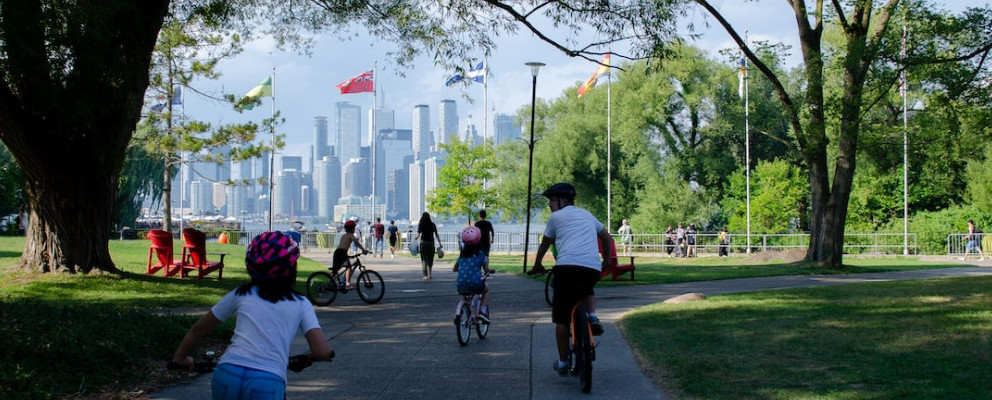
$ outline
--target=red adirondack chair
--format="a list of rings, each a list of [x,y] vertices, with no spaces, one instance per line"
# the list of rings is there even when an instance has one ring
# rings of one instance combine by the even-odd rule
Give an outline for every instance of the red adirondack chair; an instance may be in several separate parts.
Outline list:
[[[172,276],[180,272],[181,266],[174,262],[174,253],[172,233],[161,230],[152,230],[148,232],[147,236],[151,243],[148,254],[148,261],[146,269],[146,274],[154,274],[159,270],[163,270],[163,274],[167,277]],[[153,265],[153,253],[156,257],[157,263]]]
[[[612,280],[615,281],[624,274],[629,272],[631,281],[635,280],[634,279],[635,264],[634,262],[635,256],[623,256],[630,258],[630,263],[626,264],[620,265],[616,249],[615,242],[611,240],[610,247],[610,266],[602,271],[601,277],[605,277],[611,275]],[[597,239],[597,243],[599,246],[600,254],[603,255],[602,246]]]
[[[182,277],[186,277],[190,271],[197,271],[197,279],[201,279],[208,274],[214,271],[218,271],[218,280],[222,279],[222,275],[226,253],[209,253],[220,255],[220,261],[211,262],[207,260],[205,245],[206,238],[204,233],[198,230],[191,228],[187,228],[183,230],[183,238],[185,243],[183,247],[182,260]]]

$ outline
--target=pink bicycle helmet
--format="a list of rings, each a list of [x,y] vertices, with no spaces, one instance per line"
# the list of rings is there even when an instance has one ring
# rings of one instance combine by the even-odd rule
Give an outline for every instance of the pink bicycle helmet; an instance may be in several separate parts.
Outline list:
[[[467,245],[475,245],[479,244],[482,235],[480,229],[474,226],[468,226],[462,231],[461,236],[462,241]]]
[[[291,276],[295,267],[300,254],[297,243],[285,233],[277,231],[261,233],[253,239],[247,248],[245,261],[248,272],[252,278],[264,280]]]

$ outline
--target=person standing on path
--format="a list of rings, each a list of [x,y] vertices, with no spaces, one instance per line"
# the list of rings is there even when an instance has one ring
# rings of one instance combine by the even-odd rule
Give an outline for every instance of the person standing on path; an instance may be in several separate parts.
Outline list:
[[[480,245],[486,257],[489,258],[491,246],[494,241],[495,232],[492,223],[486,219],[487,214],[485,210],[479,210],[479,220],[475,222],[474,226],[478,228],[482,234]]]
[[[588,211],[574,205],[575,187],[568,183],[558,183],[545,190],[541,195],[548,198],[551,213],[539,247],[531,274],[537,274],[546,272],[541,261],[553,243],[558,251],[554,271],[554,291],[552,303],[552,322],[556,324],[555,333],[558,355],[558,359],[553,367],[554,371],[563,376],[568,374],[568,342],[571,307],[582,300],[586,306],[593,335],[602,335],[603,328],[596,314],[594,286],[600,279],[602,269],[608,266],[610,262],[609,255],[600,260],[599,248],[607,249],[606,254],[613,248],[613,240],[607,228]]]
[[[380,258],[384,258],[384,251],[385,227],[381,222],[381,218],[377,217],[375,225],[373,225],[372,229],[374,234],[373,257],[378,254]]]
[[[981,245],[982,237],[982,231],[976,228],[973,219],[967,220],[968,228],[968,233],[964,238],[966,241],[966,250],[963,256],[958,258],[960,260],[965,260],[969,253],[973,251],[977,252],[980,256],[979,261],[984,261],[984,256]]]
[[[436,225],[432,222],[429,212],[424,212],[419,220],[417,233],[414,240],[420,240],[420,254],[422,266],[422,271],[423,275],[422,280],[431,280],[435,254],[435,237],[437,240],[437,248],[443,248],[439,234]]]
[[[391,258],[394,258],[398,240],[398,228],[395,224],[395,220],[390,220],[390,224],[387,228],[389,244],[391,254]]]
[[[308,361],[327,360],[335,355],[323,334],[312,304],[294,289],[297,277],[298,244],[283,232],[264,232],[253,239],[247,248],[245,262],[251,281],[229,292],[189,329],[172,358],[172,362],[193,369],[194,361],[190,355],[199,341],[225,320],[235,316],[235,331],[230,344],[223,353],[212,375],[212,398],[217,399],[285,399],[290,347],[298,331],[302,331],[309,346]]]
[[[627,219],[623,219],[621,227],[618,229],[618,233],[620,236],[622,247],[623,255],[631,255],[632,235],[632,227],[628,223]]]

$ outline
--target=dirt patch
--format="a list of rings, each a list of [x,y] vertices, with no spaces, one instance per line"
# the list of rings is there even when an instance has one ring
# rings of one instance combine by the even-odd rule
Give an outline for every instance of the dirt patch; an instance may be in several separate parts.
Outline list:
[[[754,253],[746,259],[756,264],[764,264],[774,260],[782,260],[787,263],[790,263],[802,261],[805,257],[806,253],[806,249],[789,249],[780,251],[774,250],[767,250]]]

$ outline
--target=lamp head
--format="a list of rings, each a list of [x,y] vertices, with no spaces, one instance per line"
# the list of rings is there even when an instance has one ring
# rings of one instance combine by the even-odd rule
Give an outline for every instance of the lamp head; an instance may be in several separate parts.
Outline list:
[[[528,62],[524,64],[528,66],[531,68],[531,72],[533,77],[537,77],[540,67],[545,66],[545,64],[540,62]]]

